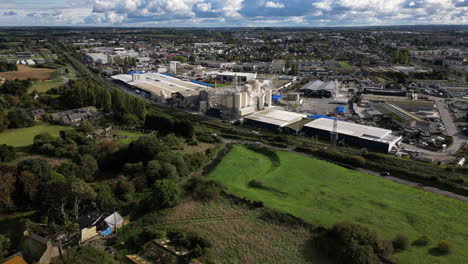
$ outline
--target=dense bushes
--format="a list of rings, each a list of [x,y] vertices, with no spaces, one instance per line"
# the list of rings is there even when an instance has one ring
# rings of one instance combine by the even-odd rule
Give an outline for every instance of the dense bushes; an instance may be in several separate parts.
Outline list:
[[[16,64],[4,62],[0,62],[0,72],[15,71],[19,70],[18,69],[17,65]]]
[[[334,259],[339,263],[354,264],[377,264],[389,262],[389,258],[393,252],[392,244],[388,241],[380,239],[376,233],[363,226],[347,222],[336,223],[332,228],[320,230],[315,240],[316,246],[324,252],[328,256]]]
[[[16,153],[13,147],[5,144],[1,144],[3,145],[0,145],[0,162],[6,162],[14,160],[16,157]]]
[[[220,194],[224,187],[221,183],[211,180],[200,177],[194,177],[189,180],[185,185],[186,192],[190,194],[195,200],[206,201],[213,200],[219,197]]]
[[[17,96],[21,96],[27,93],[28,88],[32,85],[31,81],[29,80],[8,80],[2,85],[0,85],[0,94],[8,94]]]
[[[178,136],[186,138],[192,138],[194,130],[193,125],[189,120],[175,120],[171,118],[160,115],[151,114],[151,115],[146,116],[145,122],[144,124],[144,128],[153,130],[157,130],[159,133],[164,135],[168,134],[173,133]]]

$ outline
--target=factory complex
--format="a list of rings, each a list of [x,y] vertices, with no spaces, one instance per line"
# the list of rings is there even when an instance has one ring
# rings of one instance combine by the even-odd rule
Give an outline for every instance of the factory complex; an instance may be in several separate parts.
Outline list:
[[[224,80],[228,77],[234,77],[230,81],[232,85],[217,87],[203,82],[176,78],[166,73],[144,72],[130,72],[132,73],[115,75],[110,78],[133,89],[138,93],[160,103],[164,103],[177,108],[183,108],[202,113],[209,116],[230,121],[241,120],[244,125],[271,131],[282,131],[282,133],[297,134],[322,138],[326,140],[330,138],[330,134],[336,132],[338,136],[338,141],[348,145],[356,145],[380,152],[390,152],[402,140],[401,136],[394,135],[391,130],[341,121],[337,125],[334,132],[334,119],[320,118],[313,120],[305,114],[287,111],[273,102],[273,93],[271,87],[271,80],[257,80],[255,75],[239,73],[214,73],[213,79]],[[309,91],[311,96],[320,96],[324,97],[333,96],[337,93],[339,85],[336,81],[323,82],[319,81],[312,81],[301,90],[305,93]],[[336,112],[342,115],[346,114],[346,107],[341,106],[344,110],[339,111],[338,106]]]

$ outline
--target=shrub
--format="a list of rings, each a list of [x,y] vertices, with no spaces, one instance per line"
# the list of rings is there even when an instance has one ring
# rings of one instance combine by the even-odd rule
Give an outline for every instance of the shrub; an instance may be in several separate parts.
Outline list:
[[[430,244],[431,244],[431,240],[427,235],[423,235],[412,243],[415,245],[420,246],[426,246]]]
[[[387,263],[392,252],[392,247],[389,242],[380,239],[376,233],[366,227],[347,222],[335,224],[332,228],[329,229],[317,230],[317,236],[314,240],[318,248],[330,257],[334,258],[339,263],[360,264],[364,263],[371,264],[381,264],[382,262]]]
[[[186,192],[190,193],[192,197],[196,200],[205,201],[214,200],[219,197],[220,194],[224,187],[223,185],[215,181],[198,177],[191,178],[186,184],[185,187]]]
[[[452,252],[452,246],[446,241],[441,241],[438,245],[436,249],[442,254],[446,254],[445,255],[453,253]]]
[[[408,237],[404,234],[399,234],[392,240],[392,244],[394,248],[395,249],[400,250],[404,250],[408,249],[410,245]]]
[[[258,188],[260,189],[265,188],[265,187],[262,181],[257,179],[253,179],[255,180],[251,180],[248,185],[253,188]]]

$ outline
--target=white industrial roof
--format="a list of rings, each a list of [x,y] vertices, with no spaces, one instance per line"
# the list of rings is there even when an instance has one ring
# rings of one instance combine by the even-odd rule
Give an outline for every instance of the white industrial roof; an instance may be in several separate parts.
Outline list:
[[[323,90],[334,91],[336,86],[336,82],[334,81],[330,81],[324,82],[320,80],[316,80],[308,83],[301,88],[299,89],[302,90]]]
[[[252,79],[256,78],[257,76],[257,74],[256,73],[252,73],[236,72],[231,72],[225,71],[227,72],[221,72],[216,71],[212,72],[210,72],[206,73],[209,75],[226,76],[241,76],[246,77]]]
[[[400,137],[392,134],[392,131],[390,130],[374,127],[358,124],[340,121],[337,121],[337,133],[357,137],[364,138],[370,140],[384,142],[392,142],[399,139]],[[334,120],[330,119],[323,118],[319,118],[305,125],[307,127],[329,131],[333,131],[333,126]]]
[[[245,117],[245,119],[248,119],[279,126],[280,127],[286,126],[301,120],[301,119],[306,117],[306,115],[296,113],[292,112],[275,109],[266,109],[268,110],[261,111]]]
[[[124,82],[135,87],[154,93],[158,95],[163,91],[167,94],[178,92],[194,91],[201,90],[205,90],[209,87],[206,86],[187,81],[184,81],[177,78],[157,73],[150,73],[136,74],[138,76],[134,82],[131,74],[120,74],[111,77],[114,79],[119,80]]]

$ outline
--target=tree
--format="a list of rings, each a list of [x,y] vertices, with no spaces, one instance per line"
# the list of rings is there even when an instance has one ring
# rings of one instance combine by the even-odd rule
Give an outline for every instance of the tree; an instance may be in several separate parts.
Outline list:
[[[0,110],[0,132],[7,128],[8,127],[10,123],[7,117],[8,116],[4,114],[3,111]]]
[[[168,148],[164,144],[161,139],[154,135],[150,135],[148,136],[140,137],[137,141],[133,142],[129,145],[129,153],[131,158],[130,162],[141,162],[146,163],[151,160],[159,153],[167,150]]]
[[[163,180],[158,180],[154,183],[152,193],[152,200],[153,204],[157,209],[170,208],[175,206],[179,203],[181,196],[181,190],[177,187],[176,183],[168,179],[161,179]]]
[[[131,197],[135,191],[135,186],[124,177],[120,177],[120,178],[115,188],[115,192],[119,199],[126,201],[132,200],[131,199]]]
[[[93,187],[97,195],[96,198],[96,203],[99,209],[104,210],[108,210],[114,208],[118,206],[118,202],[111,188],[108,184],[94,184]]]
[[[82,174],[81,169],[76,163],[72,162],[66,162],[64,163],[63,163],[58,167],[56,169],[57,172],[67,177],[68,178],[74,177],[78,177]]]
[[[28,171],[21,171],[17,177],[15,192],[16,199],[21,205],[26,206],[30,206],[36,202],[37,195],[39,191],[40,181],[38,177],[32,173]]]
[[[33,122],[31,114],[26,113],[26,111],[21,109],[16,109],[11,111],[9,111],[7,116],[10,123],[9,126],[11,128],[20,128],[32,126]]]
[[[63,258],[57,257],[52,260],[51,264],[93,264],[97,263],[102,264],[119,264],[112,255],[103,250],[94,247],[86,246],[80,247],[74,247],[69,249],[64,253]]]
[[[11,240],[7,237],[4,235],[0,235],[0,259],[2,259],[8,256],[9,255],[9,251],[11,246]]]
[[[81,175],[83,179],[87,180],[85,181],[90,181],[94,180],[95,175],[98,169],[98,165],[96,160],[92,155],[86,154],[85,155],[79,157],[79,163],[81,171]]]
[[[73,204],[73,212],[75,220],[77,220],[80,214],[79,210],[80,208],[80,203],[83,201],[94,201],[96,198],[96,193],[93,188],[81,179],[77,178],[73,178],[70,183],[70,197],[72,198]]]
[[[28,159],[30,160],[25,160],[18,163],[17,168],[18,172],[25,171],[29,171],[36,175],[40,180],[42,182],[48,182],[51,180],[51,176],[52,168],[46,160],[42,159]]]
[[[16,153],[14,147],[6,145],[7,144],[4,144],[0,145],[0,162],[6,162],[14,160],[16,157]]]
[[[185,189],[195,200],[206,201],[213,200],[217,198],[220,194],[224,187],[223,185],[213,180],[207,179],[200,177],[192,177],[185,185]]]

